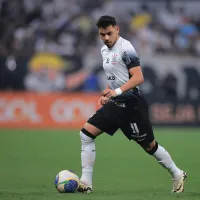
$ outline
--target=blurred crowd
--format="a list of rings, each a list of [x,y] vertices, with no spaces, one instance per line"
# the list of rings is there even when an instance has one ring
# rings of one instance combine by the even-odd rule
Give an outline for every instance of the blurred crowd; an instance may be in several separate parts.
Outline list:
[[[130,39],[138,52],[150,54],[155,53],[170,53],[200,55],[200,15],[198,15],[198,9],[200,5],[199,1],[184,1],[186,2],[165,0],[144,2],[135,0],[136,1],[125,0],[121,1],[113,0],[40,0],[0,0],[0,55],[8,55],[12,54],[22,56],[29,56],[36,52],[52,52],[61,55],[73,55],[82,56],[86,53],[92,51],[95,47],[100,45],[96,28],[95,23],[99,16],[107,14],[115,16],[121,26],[121,35],[125,38]]]
[[[151,57],[155,55],[175,55],[183,57],[188,55],[195,57],[200,56],[200,17],[199,12],[200,2],[193,0],[188,1],[170,0],[152,0],[148,1],[138,0],[63,0],[0,0],[0,89],[26,89],[32,91],[98,91],[103,89],[106,85],[105,75],[102,71],[102,62],[99,48],[103,45],[99,38],[96,22],[101,15],[110,15],[115,16],[120,26],[120,35],[126,39],[130,40],[141,57]],[[37,53],[46,53],[38,56]],[[23,58],[26,60],[19,60]]]

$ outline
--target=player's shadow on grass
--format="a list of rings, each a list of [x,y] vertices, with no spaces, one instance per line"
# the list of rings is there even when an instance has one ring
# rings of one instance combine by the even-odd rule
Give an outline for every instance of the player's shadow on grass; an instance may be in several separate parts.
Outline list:
[[[184,194],[183,192],[184,196],[195,197],[197,197],[197,195],[200,199],[200,192],[184,192]]]
[[[99,196],[97,195],[110,196],[120,196],[124,194],[130,196],[135,196],[137,194],[139,196],[148,196],[154,198],[152,197],[165,196],[170,196],[173,198],[171,199],[178,198],[185,198],[190,199],[195,198],[196,200],[196,197],[200,197],[200,192],[185,192],[177,194],[175,193],[156,192],[148,191],[144,193],[141,192],[143,191],[134,191],[136,190],[129,191],[125,190],[115,191],[108,191],[104,190],[106,191],[97,191],[92,194]]]
[[[167,193],[169,194],[165,193],[154,193],[155,196],[163,195],[161,196],[165,195],[169,195],[167,196],[171,195],[173,198],[173,196],[177,198],[185,198],[190,199],[195,198],[196,200],[196,197],[200,197],[200,192],[185,192],[181,193]]]

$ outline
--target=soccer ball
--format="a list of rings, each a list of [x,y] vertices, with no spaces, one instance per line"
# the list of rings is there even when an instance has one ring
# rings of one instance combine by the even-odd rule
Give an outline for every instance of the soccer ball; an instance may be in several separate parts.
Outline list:
[[[54,182],[55,186],[58,191],[58,192],[63,193],[72,193],[76,192],[77,188],[78,190],[79,184],[79,177],[72,171],[68,170],[64,170],[60,172],[59,173],[56,177]]]

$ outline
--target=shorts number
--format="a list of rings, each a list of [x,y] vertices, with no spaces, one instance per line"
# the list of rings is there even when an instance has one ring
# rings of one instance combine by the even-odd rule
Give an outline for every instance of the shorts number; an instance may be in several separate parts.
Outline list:
[[[139,131],[138,127],[136,123],[130,123],[131,128],[134,134],[135,132],[137,136],[138,134],[139,136]]]

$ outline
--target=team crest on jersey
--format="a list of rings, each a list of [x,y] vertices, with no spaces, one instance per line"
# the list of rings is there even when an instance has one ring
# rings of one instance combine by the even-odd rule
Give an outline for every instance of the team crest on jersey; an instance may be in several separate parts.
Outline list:
[[[113,54],[112,57],[112,61],[111,62],[114,66],[117,62],[117,57],[118,55],[117,54]]]
[[[109,58],[107,58],[106,63],[109,63]]]

